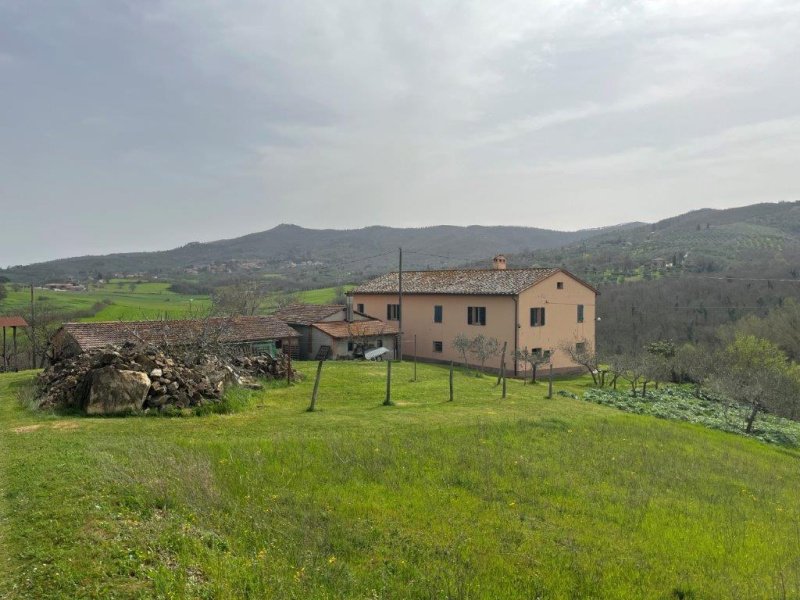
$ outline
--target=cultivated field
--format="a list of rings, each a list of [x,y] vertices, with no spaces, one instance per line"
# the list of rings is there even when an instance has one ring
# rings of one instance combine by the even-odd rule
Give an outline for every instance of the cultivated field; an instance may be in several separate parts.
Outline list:
[[[33,376],[29,373],[0,375],[0,598],[791,598],[800,595],[800,453],[689,424],[669,422],[559,396],[544,399],[545,386],[509,382],[508,399],[502,400],[492,378],[457,373],[455,403],[447,402],[447,369],[420,365],[418,382],[411,382],[411,364],[394,364],[394,407],[383,407],[385,364],[326,363],[317,413],[306,413],[315,364],[300,363],[308,378],[288,388],[282,382],[260,392],[230,394],[232,413],[178,418],[142,417],[118,419],[32,414],[18,404]],[[585,379],[558,382],[557,388],[582,393]]]

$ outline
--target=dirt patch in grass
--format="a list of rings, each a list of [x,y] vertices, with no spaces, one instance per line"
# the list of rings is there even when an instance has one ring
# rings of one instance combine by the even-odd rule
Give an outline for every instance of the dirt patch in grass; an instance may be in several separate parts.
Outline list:
[[[32,425],[22,426],[11,429],[12,432],[20,434],[21,433],[27,433],[38,430],[44,426],[41,424],[36,424]]]

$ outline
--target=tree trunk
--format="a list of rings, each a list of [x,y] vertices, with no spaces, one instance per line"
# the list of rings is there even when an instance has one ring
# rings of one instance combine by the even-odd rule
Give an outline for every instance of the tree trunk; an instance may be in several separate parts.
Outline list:
[[[537,370],[537,365],[533,363],[532,368],[532,378],[531,382],[532,384],[536,384]]]
[[[507,347],[507,341],[505,341],[502,349],[501,360],[501,364],[504,366]],[[497,379],[496,385],[499,385],[501,382],[502,374],[502,370]]]
[[[754,423],[756,419],[757,414],[760,408],[759,403],[754,403],[752,406],[752,410],[747,420],[746,431],[748,434],[752,433]]]
[[[642,398],[646,398],[647,394],[647,381],[646,381],[643,383]]]

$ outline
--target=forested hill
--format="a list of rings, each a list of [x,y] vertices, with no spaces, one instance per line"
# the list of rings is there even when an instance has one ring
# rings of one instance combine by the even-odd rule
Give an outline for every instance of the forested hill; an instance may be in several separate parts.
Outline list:
[[[757,274],[773,277],[794,277],[800,273],[800,201],[762,204],[724,210],[702,209],[650,224],[603,232],[557,249],[518,252],[509,256],[509,264],[565,266],[595,283],[629,281],[679,273]]]
[[[670,340],[676,342],[710,342],[718,337],[721,326],[732,326],[745,317],[764,317],[777,308],[786,306],[789,300],[800,301],[800,202],[774,204],[761,204],[726,210],[699,210],[652,224],[613,232],[605,232],[559,249],[520,253],[508,257],[511,265],[561,265],[596,284],[600,290],[597,331],[598,349],[604,354],[638,352],[647,343],[658,340]]]
[[[318,278],[344,275],[352,280],[397,267],[397,248],[401,246],[408,250],[404,258],[407,268],[458,266],[476,260],[486,260],[498,252],[529,251],[559,247],[608,231],[616,231],[629,226],[568,232],[526,227],[494,226],[437,226],[421,228],[395,228],[378,226],[348,230],[316,230],[285,224],[266,231],[237,238],[206,243],[193,243],[168,251],[129,253],[71,258],[11,268],[0,273],[13,281],[41,282],[71,278],[79,279],[117,274],[134,274],[157,275],[174,279],[186,276],[226,273],[241,274],[290,273],[300,280],[315,272]]]

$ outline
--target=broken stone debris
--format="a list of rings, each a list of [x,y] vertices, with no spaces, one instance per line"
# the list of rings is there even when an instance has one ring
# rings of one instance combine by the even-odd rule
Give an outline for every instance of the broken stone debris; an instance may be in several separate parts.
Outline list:
[[[289,362],[283,355],[273,358],[267,355],[250,357],[242,356],[221,358],[215,355],[194,356],[191,360],[181,358],[179,354],[139,347],[130,344],[85,353],[56,363],[38,376],[39,408],[78,408],[91,415],[114,415],[150,409],[163,410],[168,407],[187,408],[210,402],[220,401],[226,389],[233,384],[259,390],[258,379],[286,379]],[[292,371],[289,378],[296,379],[296,372]]]

